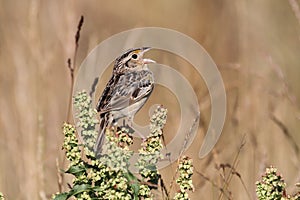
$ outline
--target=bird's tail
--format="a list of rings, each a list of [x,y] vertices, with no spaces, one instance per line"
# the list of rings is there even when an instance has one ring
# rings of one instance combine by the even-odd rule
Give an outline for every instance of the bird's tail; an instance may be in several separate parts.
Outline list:
[[[101,118],[100,122],[100,126],[98,135],[94,148],[94,150],[96,157],[100,157],[103,149],[102,150],[105,140],[105,135],[106,129],[109,125],[110,124],[109,121],[108,116],[109,118],[108,114],[104,114],[104,116],[103,117],[99,117]]]

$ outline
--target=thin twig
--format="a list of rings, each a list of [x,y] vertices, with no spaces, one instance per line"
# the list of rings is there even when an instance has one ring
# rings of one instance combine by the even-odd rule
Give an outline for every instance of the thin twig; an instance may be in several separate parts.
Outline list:
[[[190,129],[187,135],[186,136],[180,152],[179,157],[177,161],[177,164],[179,164],[179,160],[180,160],[183,154],[187,147],[188,142],[191,136],[191,134],[193,131],[196,125],[199,121],[200,115],[200,113],[197,113],[197,116],[196,116],[192,125],[190,128]],[[169,188],[168,196],[169,196],[172,189],[174,185],[176,178],[176,177],[178,173],[178,168],[177,168],[173,177],[172,178]]]
[[[238,172],[237,171],[234,167],[227,163],[225,164],[220,164],[220,166],[218,167],[222,168],[222,169],[225,173],[225,169],[228,168],[231,170],[231,174],[234,175],[236,175],[240,180],[246,192],[249,199],[251,200],[251,197],[249,192],[247,188],[246,187],[245,183],[242,178],[240,173]]]
[[[298,154],[299,156],[299,147],[293,138],[288,129],[283,122],[282,122],[272,113],[271,115],[270,113],[270,118],[281,130],[287,138],[292,145],[294,150],[297,156]]]
[[[80,33],[84,21],[84,17],[82,15],[81,17],[77,27],[77,31],[75,37],[75,47],[73,59],[73,64],[70,58],[68,58],[67,62],[68,68],[70,72],[71,80],[71,85],[69,97],[69,101],[67,113],[67,122],[70,122],[71,118],[71,113],[72,101],[72,97],[74,85],[74,72],[76,68],[76,61],[77,53],[79,45]]]
[[[78,48],[79,46],[80,32],[84,21],[84,17],[82,15],[77,26],[77,31],[75,37],[75,47],[73,59],[73,64],[70,57],[67,60],[67,66],[69,70],[71,79],[71,85],[69,95],[69,100],[67,114],[67,120],[65,121],[70,122],[71,120],[71,113],[72,103],[72,99],[74,84],[74,74],[76,67],[76,60]],[[56,159],[56,165],[57,167],[58,185],[59,192],[60,194],[63,190],[63,186],[64,176],[65,175],[60,172],[59,163],[58,159]],[[65,162],[65,158],[64,156],[63,163]]]
[[[297,103],[297,99],[295,95],[291,93],[289,85],[285,75],[280,66],[279,66],[275,63],[274,62],[271,56],[268,56],[268,61],[270,64],[270,65],[280,80],[283,84],[283,90],[284,94],[291,103],[295,108],[299,109],[299,105]]]
[[[298,21],[298,22],[300,26],[300,11],[299,6],[296,0],[289,0],[289,4],[290,4],[293,11]]]
[[[169,193],[167,189],[165,183],[164,185],[164,181],[162,177],[163,176],[160,176],[160,180],[161,190],[162,196],[163,198],[165,194],[166,196],[167,197],[162,199],[169,199]],[[168,151],[167,146],[163,132],[161,136],[163,143],[163,144],[166,149],[166,157],[168,157],[168,160],[170,164],[171,164],[171,159],[169,154]],[[173,172],[173,170],[172,167],[173,169],[172,165],[171,165],[171,169]]]
[[[63,178],[60,167],[59,166],[59,162],[57,157],[56,160],[56,164],[57,172],[57,176],[58,180],[57,178],[58,189],[59,193],[62,193],[63,189]]]
[[[75,69],[76,65],[76,60],[78,48],[79,46],[80,32],[84,22],[84,18],[82,15],[81,17],[77,27],[77,31],[75,37],[75,50],[73,60],[73,70]]]
[[[190,139],[192,133],[196,125],[197,124],[199,123],[200,113],[199,111],[197,114],[197,115],[194,120],[192,126],[191,126],[189,131],[185,138],[184,142],[182,146],[181,152],[180,153],[180,157],[182,156],[184,152],[187,148],[187,145]]]
[[[168,196],[169,196],[174,185],[176,178],[176,177],[178,173],[178,169],[177,167],[174,175],[172,178],[169,188]],[[178,166],[179,164],[179,162],[180,158],[178,158],[177,163]]]
[[[225,193],[224,194],[227,199],[230,199],[230,195],[229,197],[225,192],[224,189],[220,187],[215,183],[208,177],[206,176],[201,172],[197,170],[194,171],[207,181],[213,185],[213,187],[217,188],[221,193]]]
[[[71,65],[71,61],[70,57],[67,61],[68,67],[70,71],[71,81],[71,86],[69,96],[69,100],[67,114],[67,122],[70,122],[71,116],[72,99],[73,90],[74,82],[74,70]]]
[[[167,199],[171,198],[169,197],[167,189],[165,184],[164,183],[163,179],[162,178],[161,176],[160,178],[161,192],[162,192],[163,200],[164,198],[165,200],[164,195],[166,195],[166,199]]]
[[[231,166],[234,166],[232,167],[236,168],[238,162],[238,158],[242,149],[243,148],[245,144],[245,140],[246,134],[245,134],[242,139],[241,144],[239,147],[238,151],[235,157]],[[229,175],[227,177],[224,182],[223,186],[222,187],[224,191],[224,187],[226,191],[228,188],[229,184],[231,181],[233,174],[233,169],[230,169]],[[223,195],[223,193],[220,193],[218,200],[222,199]]]

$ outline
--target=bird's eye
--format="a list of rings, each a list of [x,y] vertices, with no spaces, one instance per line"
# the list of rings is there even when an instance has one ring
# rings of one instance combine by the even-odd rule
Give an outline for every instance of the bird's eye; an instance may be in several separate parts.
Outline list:
[[[134,59],[137,59],[138,55],[136,54],[132,54],[132,56],[130,56]]]

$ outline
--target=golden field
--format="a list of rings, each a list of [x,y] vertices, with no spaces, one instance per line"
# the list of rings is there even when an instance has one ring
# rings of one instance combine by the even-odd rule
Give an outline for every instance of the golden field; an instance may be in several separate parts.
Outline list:
[[[174,60],[158,51],[152,53],[154,59],[173,66],[189,80],[197,94],[201,113],[200,127],[195,140],[185,153],[194,159],[195,173],[193,177],[195,190],[190,199],[255,199],[255,181],[259,179],[265,168],[270,165],[276,166],[286,179],[288,194],[296,191],[295,183],[300,182],[300,78],[300,1],[294,0],[280,1],[268,0],[238,1],[240,0],[184,1],[177,0],[169,1],[140,1],[136,0],[120,1],[57,1],[46,1],[32,0],[18,1],[0,0],[0,86],[1,90],[0,107],[0,190],[7,199],[49,199],[52,194],[59,191],[59,185],[66,191],[72,177],[64,176],[63,183],[59,184],[58,168],[63,168],[67,165],[61,147],[63,140],[61,125],[66,121],[71,83],[67,62],[68,57],[73,59],[75,45],[74,38],[80,16],[84,17],[76,60],[77,69],[88,53],[102,41],[117,33],[133,28],[150,26],[167,28],[179,31],[191,37],[204,47],[215,62],[223,78],[227,97],[227,113],[224,128],[220,139],[212,152],[203,159],[198,159],[198,153],[210,120],[210,102],[205,83],[185,61],[178,58]],[[178,104],[172,95],[158,86],[144,109],[139,114],[141,123],[147,121],[147,110],[152,102],[164,104],[168,109],[170,114],[165,132],[167,141],[171,140],[178,121]],[[163,177],[168,186],[176,168],[176,163],[161,171]],[[108,70],[99,87],[99,96],[111,71]],[[223,170],[220,166],[234,166],[234,174],[231,179],[226,178],[233,172],[227,167]],[[220,196],[220,188],[224,189],[226,195]],[[177,191],[176,186],[171,193]]]

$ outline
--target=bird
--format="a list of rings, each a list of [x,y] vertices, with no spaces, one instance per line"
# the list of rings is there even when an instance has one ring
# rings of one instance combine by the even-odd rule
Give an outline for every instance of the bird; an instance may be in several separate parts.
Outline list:
[[[140,47],[138,48],[133,48],[128,50],[116,59],[114,65],[111,77],[97,103],[96,109],[100,116],[100,124],[98,136],[94,147],[94,151],[97,157],[101,156],[102,151],[102,147],[104,143],[106,128],[117,124],[117,121],[121,119],[127,120],[129,124],[132,122],[135,115],[144,105],[150,96],[154,88],[154,77],[153,72],[149,69],[147,65],[156,61],[148,58],[144,58],[144,53],[150,50],[152,47]]]

